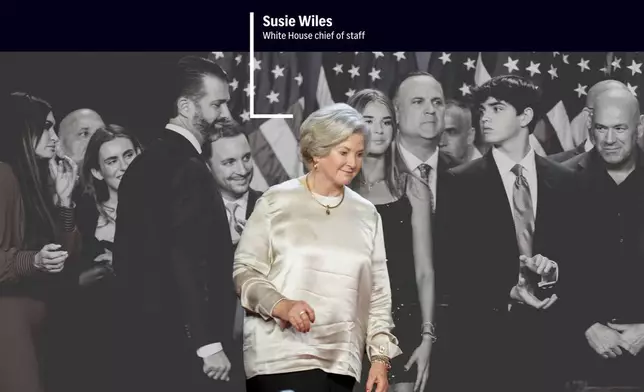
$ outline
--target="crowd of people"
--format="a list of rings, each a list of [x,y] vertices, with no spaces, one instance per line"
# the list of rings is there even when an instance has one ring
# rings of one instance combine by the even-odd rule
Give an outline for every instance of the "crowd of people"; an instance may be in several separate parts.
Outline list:
[[[644,315],[639,307],[644,291],[638,281],[644,270],[644,120],[637,97],[619,80],[603,80],[589,90],[584,110],[588,139],[575,149],[551,156],[538,155],[528,140],[541,116],[541,89],[528,79],[512,75],[498,76],[473,89],[469,101],[446,100],[440,83],[430,73],[414,72],[401,79],[392,98],[377,89],[359,90],[345,102],[322,107],[308,116],[300,126],[299,151],[307,173],[261,191],[250,188],[254,168],[249,139],[229,111],[229,77],[215,62],[191,55],[181,59],[168,79],[173,111],[165,127],[144,145],[135,131],[109,122],[93,109],[77,109],[56,122],[56,107],[27,92],[15,92],[0,99],[5,120],[0,139],[0,392],[152,391],[345,392],[352,391],[397,392],[493,390],[503,392],[581,391],[587,386],[644,386]]]

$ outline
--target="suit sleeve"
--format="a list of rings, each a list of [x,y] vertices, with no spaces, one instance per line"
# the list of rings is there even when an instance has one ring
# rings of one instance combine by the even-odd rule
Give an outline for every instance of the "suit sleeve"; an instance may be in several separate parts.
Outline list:
[[[446,281],[445,285],[447,290],[450,294],[450,301],[456,301],[455,307],[459,306],[460,295],[467,286],[463,287],[464,283],[463,279],[467,278],[469,274],[463,271],[462,267],[467,264],[463,253],[466,248],[460,241],[463,235],[462,231],[466,228],[460,220],[463,211],[459,204],[462,196],[462,191],[457,188],[457,178],[451,170],[445,173],[445,179],[442,186],[448,187],[448,192],[444,193],[449,195],[449,200],[443,200],[441,208],[443,211],[443,225],[445,244],[445,252],[441,253],[447,260],[440,260],[444,274],[442,278]]]
[[[217,234],[210,232],[209,216],[204,213],[206,204],[217,202],[209,197],[213,194],[209,189],[208,176],[201,172],[206,168],[199,166],[201,162],[192,162],[183,169],[176,172],[171,185],[171,198],[169,215],[171,231],[169,249],[171,249],[169,256],[177,290],[179,304],[182,314],[184,328],[192,348],[201,356],[205,355],[201,349],[226,340],[232,332],[225,328],[229,324],[213,322],[213,306],[209,301],[217,301],[216,294],[210,291],[220,287],[228,287],[227,282],[223,282],[224,274],[217,274],[222,282],[205,282],[204,272],[208,270],[209,263],[229,262],[216,259],[218,255],[213,255],[203,250],[208,237]]]

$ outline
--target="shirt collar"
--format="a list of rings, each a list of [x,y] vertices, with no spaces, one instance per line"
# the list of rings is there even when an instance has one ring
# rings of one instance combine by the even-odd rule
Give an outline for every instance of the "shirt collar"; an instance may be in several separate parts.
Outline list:
[[[503,176],[510,172],[516,163],[504,153],[499,150],[495,147],[492,147],[492,152],[499,171],[502,176]],[[530,172],[534,173],[536,171],[535,160],[535,154],[534,149],[530,148],[529,152],[526,155],[519,163],[523,167],[526,172]]]
[[[228,200],[224,198],[223,199],[225,204],[228,205],[233,204],[237,204],[241,207],[243,207],[247,205],[249,196],[249,191],[247,191],[239,198],[235,200]]]
[[[594,146],[590,139],[591,138],[587,138],[584,144],[584,151],[588,152],[589,151],[592,149],[593,149]]]
[[[201,147],[197,139],[191,132],[184,128],[175,124],[168,123],[165,127],[169,130],[173,131],[181,135],[189,141],[197,151],[200,155],[202,152]]]
[[[402,154],[405,161],[411,170],[415,170],[420,165],[424,163],[428,164],[433,170],[437,170],[438,163],[439,149],[437,146],[434,153],[424,162],[419,159],[413,154],[406,149],[405,149],[403,145],[399,141],[398,146]]]

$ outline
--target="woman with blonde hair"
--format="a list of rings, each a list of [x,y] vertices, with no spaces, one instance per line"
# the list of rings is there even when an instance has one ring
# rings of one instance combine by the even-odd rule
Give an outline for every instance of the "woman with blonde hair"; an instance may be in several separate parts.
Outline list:
[[[365,349],[370,366],[367,388],[376,392],[385,392],[388,388],[387,374],[391,359],[400,354],[397,338],[392,334],[391,295],[381,217],[373,204],[348,187],[361,170],[364,151],[369,139],[368,127],[356,110],[345,104],[335,104],[320,109],[309,116],[301,126],[300,152],[310,171],[305,175],[271,187],[259,199],[241,237],[235,256],[234,279],[242,305],[247,311],[244,328],[244,356],[248,392],[275,392],[288,390],[314,392],[351,391],[356,382],[360,380]]]
[[[382,218],[392,290],[394,332],[399,338],[403,354],[393,361],[390,380],[394,392],[424,391],[429,375],[429,365],[432,345],[435,338],[433,321],[434,305],[434,274],[432,254],[432,225],[429,190],[422,180],[410,173],[400,171],[397,164],[396,135],[396,114],[391,100],[381,91],[373,89],[358,90],[347,103],[361,113],[370,129],[371,136],[362,170],[352,185],[362,196],[374,203]]]

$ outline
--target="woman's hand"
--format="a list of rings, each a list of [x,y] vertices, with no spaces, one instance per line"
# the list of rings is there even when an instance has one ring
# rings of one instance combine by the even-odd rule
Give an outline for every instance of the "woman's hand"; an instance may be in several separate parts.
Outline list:
[[[57,161],[55,157],[49,160],[49,166],[50,174],[55,183],[55,190],[61,206],[66,207],[70,207],[72,202],[72,193],[75,186],[78,173],[78,167],[74,161],[67,156],[65,156]]]
[[[386,392],[389,386],[388,377],[388,370],[387,365],[381,362],[373,361],[371,365],[366,386],[366,392]],[[374,389],[374,384],[377,386]]]
[[[68,251],[58,250],[62,246],[58,244],[46,244],[34,258],[34,267],[43,272],[52,273],[58,273],[62,271],[64,267],[64,262],[68,256]]]
[[[111,271],[108,266],[102,264],[98,264],[82,272],[79,277],[79,285],[82,287],[86,287],[91,285],[111,275]]]
[[[284,329],[291,325],[299,332],[309,332],[312,324],[315,320],[315,311],[304,301],[295,301],[287,299],[284,299],[276,305],[273,311],[273,315],[281,320],[280,328]]]
[[[405,366],[405,370],[408,371],[415,362],[417,369],[417,375],[414,387],[414,391],[424,391],[429,375],[429,369],[432,341],[428,338],[423,337],[421,344],[416,348]]]
[[[88,269],[82,272],[79,277],[79,286],[86,287],[95,283],[105,278],[113,275],[112,262],[112,253],[109,249],[105,249],[105,253],[101,254],[94,259],[95,265]]]

